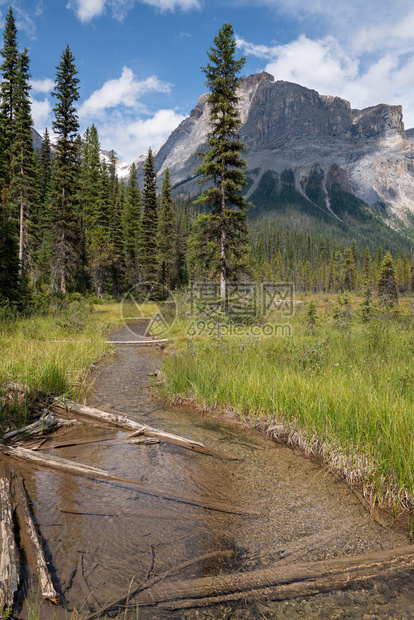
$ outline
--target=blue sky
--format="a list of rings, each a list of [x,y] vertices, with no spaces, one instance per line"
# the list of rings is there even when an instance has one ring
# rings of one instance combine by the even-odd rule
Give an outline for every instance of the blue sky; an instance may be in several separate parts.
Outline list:
[[[50,95],[62,50],[69,44],[76,61],[81,87],[78,113],[82,132],[94,122],[98,130],[102,148],[115,150],[121,159],[130,161],[147,152],[149,145],[155,150],[163,144],[173,130],[190,112],[205,89],[201,67],[207,63],[207,51],[223,22],[231,22],[238,42],[238,53],[246,55],[245,76],[265,69],[276,78],[296,82],[324,94],[345,97],[355,109],[381,103],[402,104],[406,129],[414,125],[414,3],[410,0],[349,0],[156,0],[0,0],[1,27],[11,4],[17,22],[19,46],[28,48],[31,61],[33,112],[36,129],[42,134],[46,126],[51,129],[54,100]]]

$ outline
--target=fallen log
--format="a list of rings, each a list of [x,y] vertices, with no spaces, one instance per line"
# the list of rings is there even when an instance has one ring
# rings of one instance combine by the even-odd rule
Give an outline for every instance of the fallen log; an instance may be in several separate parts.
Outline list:
[[[53,443],[46,446],[42,449],[49,449],[51,446],[53,449],[57,449],[82,445],[87,445],[93,443],[101,443],[113,445],[133,444],[134,445],[150,445],[159,444],[160,440],[157,438],[147,437],[143,437],[122,439],[106,438],[101,438],[86,440],[76,440],[59,443],[55,444]]]
[[[123,341],[114,341],[110,340],[106,341],[106,344],[123,345],[140,345],[145,346],[162,344],[167,342],[171,339],[158,339],[156,340],[145,340]]]
[[[206,446],[200,442],[195,441],[145,425],[139,423],[128,418],[70,401],[55,400],[51,409],[59,411],[60,415],[73,415],[88,421],[93,421],[114,427],[138,432],[149,437],[156,437],[164,441],[176,444],[191,450],[217,457],[231,459],[236,458],[214,449]]]
[[[100,614],[112,611],[119,611],[120,608],[126,608],[128,601],[139,593],[152,587],[156,584],[165,580],[168,576],[172,576],[185,569],[195,565],[200,564],[204,561],[220,557],[229,557],[234,556],[234,552],[231,550],[219,550],[217,551],[208,553],[198,557],[194,557],[189,560],[165,570],[162,574],[144,581],[135,590],[127,592],[128,594],[115,602],[110,603],[100,610]],[[99,614],[94,613],[87,616],[85,620],[96,620],[101,617]]]
[[[12,607],[15,593],[17,592],[20,580],[20,562],[18,549],[15,540],[13,526],[13,513],[10,478],[6,473],[3,467],[0,479],[0,584],[0,617],[3,617],[2,612]]]
[[[329,559],[321,561],[280,566],[276,563],[271,567],[255,571],[232,574],[225,574],[184,581],[175,581],[156,586],[138,596],[136,600],[139,607],[158,604],[162,608],[172,610],[195,608],[231,601],[283,600],[301,597],[344,588],[353,583],[359,583],[378,578],[386,578],[400,570],[405,570],[414,566],[414,545],[399,548],[372,552],[365,555]]]
[[[165,489],[151,485],[150,483],[112,474],[104,470],[87,465],[81,464],[65,459],[47,454],[42,454],[20,447],[15,447],[0,445],[0,452],[13,459],[21,461],[29,462],[33,467],[51,469],[65,473],[86,477],[93,479],[103,479],[112,482],[119,482],[133,485],[139,487],[141,493],[163,499],[187,504],[225,513],[243,515],[257,516],[259,514],[252,511],[247,511],[224,501],[211,499],[206,497],[199,496],[195,498],[189,495],[175,493]]]
[[[28,560],[37,574],[42,597],[56,604],[59,602],[59,596],[54,587],[50,573],[48,568],[41,541],[34,524],[29,505],[28,497],[21,478],[16,475],[13,478],[13,485],[14,495],[17,502],[16,510],[21,534],[21,538],[24,542]]]
[[[38,434],[45,434],[67,422],[56,417],[51,412],[45,412],[38,420],[33,423],[18,429],[4,433],[4,439],[11,439],[21,435],[29,436],[31,437]]]

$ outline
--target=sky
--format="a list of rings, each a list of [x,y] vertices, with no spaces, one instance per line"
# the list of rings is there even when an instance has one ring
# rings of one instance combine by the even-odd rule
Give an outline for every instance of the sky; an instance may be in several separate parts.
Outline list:
[[[98,131],[102,149],[114,150],[120,159],[129,162],[148,152],[149,147],[156,151],[197,103],[199,96],[206,91],[202,67],[208,62],[207,53],[223,23],[231,23],[237,43],[237,57],[245,55],[246,62],[243,72],[245,76],[265,70],[277,80],[288,80],[316,90],[321,94],[343,97],[358,109],[382,103],[402,105],[405,128],[414,127],[414,2],[410,0],[303,0],[0,0],[0,28],[4,28],[5,17],[11,5],[16,20],[19,48],[28,48],[32,81],[32,113],[36,130],[42,135],[46,126],[52,134],[53,107],[57,103],[51,93],[63,50],[68,44],[74,56],[80,84],[78,111],[81,134],[94,123]]]

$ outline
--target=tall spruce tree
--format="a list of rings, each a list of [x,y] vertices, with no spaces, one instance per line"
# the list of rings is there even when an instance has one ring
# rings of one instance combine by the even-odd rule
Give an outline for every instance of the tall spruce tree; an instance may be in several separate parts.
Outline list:
[[[398,304],[398,292],[395,271],[394,262],[390,252],[388,250],[381,264],[378,282],[378,296],[382,304],[389,307],[394,306]]]
[[[58,136],[58,141],[56,147],[56,162],[53,193],[51,204],[53,216],[53,255],[52,272],[53,280],[60,280],[60,292],[66,293],[68,284],[72,279],[77,266],[78,258],[76,248],[79,237],[78,216],[76,201],[78,171],[79,167],[77,138],[79,126],[75,105],[79,97],[79,81],[73,56],[68,45],[61,54],[61,61],[57,68],[55,88],[52,94],[58,100],[54,108],[55,118],[53,122],[53,130]]]
[[[16,106],[14,120],[14,133],[11,148],[11,173],[9,195],[10,202],[14,207],[13,211],[18,213],[19,225],[19,251],[20,275],[27,274],[29,265],[29,254],[33,232],[33,227],[37,212],[38,202],[38,187],[37,172],[35,164],[32,134],[33,121],[31,116],[29,60],[26,48],[22,53],[18,55],[17,74],[14,97]]]
[[[141,281],[156,282],[158,273],[157,248],[157,244],[156,240],[158,216],[156,186],[156,176],[152,151],[151,147],[145,160],[144,171],[144,185],[142,195],[142,214],[140,232],[140,241],[138,267]]]
[[[169,170],[167,167],[164,174],[160,199],[158,219],[157,241],[158,253],[158,281],[169,289],[174,283],[174,267],[176,247],[176,237],[175,214]]]
[[[14,231],[7,204],[7,192],[5,180],[3,180],[2,198],[0,208],[0,304],[6,302],[19,302],[21,294],[19,276],[18,245],[17,238]]]
[[[98,133],[94,124],[90,128],[88,127],[85,131],[82,143],[82,153],[80,175],[80,200],[82,207],[82,217],[85,234],[88,242],[96,226],[103,223],[100,221],[101,197],[102,188],[101,179],[100,145]]]
[[[19,56],[17,40],[17,30],[12,9],[10,6],[6,19],[5,26],[3,33],[3,46],[0,53],[4,61],[0,66],[2,80],[0,86],[1,102],[0,107],[1,145],[2,149],[1,156],[1,173],[6,182],[6,186],[10,184],[12,152],[12,146],[14,138],[14,125],[16,109],[16,93],[18,77],[18,68]]]
[[[238,89],[242,80],[238,75],[245,63],[245,57],[235,60],[236,42],[231,24],[225,23],[214,40],[214,45],[207,53],[210,62],[202,69],[206,78],[206,84],[210,91],[208,98],[210,131],[208,135],[208,152],[201,154],[203,161],[198,170],[210,185],[202,194],[198,202],[211,210],[208,215],[202,215],[198,225],[198,243],[215,245],[216,249],[211,258],[218,262],[220,281],[220,296],[224,301],[226,297],[227,282],[230,275],[236,278],[246,256],[248,235],[247,231],[246,214],[247,202],[241,191],[247,181],[244,169],[246,164],[241,155],[245,148],[238,133],[241,123],[238,106]]]
[[[52,167],[52,158],[51,145],[49,133],[46,127],[42,139],[42,143],[38,160],[38,169],[40,201],[43,205],[46,202],[48,193],[50,192],[50,188]]]
[[[138,281],[138,271],[140,231],[141,221],[141,199],[136,167],[133,162],[130,167],[129,182],[126,191],[122,216],[123,241],[125,262],[127,285],[130,286],[134,284]]]

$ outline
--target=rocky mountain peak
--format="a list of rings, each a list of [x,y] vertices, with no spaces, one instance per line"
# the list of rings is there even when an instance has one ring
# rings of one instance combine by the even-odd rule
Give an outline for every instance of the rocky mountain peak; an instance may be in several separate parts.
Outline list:
[[[380,204],[382,214],[407,220],[407,214],[414,213],[414,145],[411,131],[408,140],[404,127],[401,106],[381,104],[360,110],[353,109],[348,101],[338,97],[321,95],[316,91],[287,81],[275,80],[272,75],[262,72],[245,78],[240,89],[239,107],[242,123],[240,134],[245,144],[249,183],[248,195],[256,196],[262,180],[269,171],[274,178],[289,169],[297,191],[312,203],[304,188],[312,171],[318,170],[321,186],[321,196],[326,194],[326,209],[329,209],[329,197],[325,189],[332,186],[332,179],[341,180],[336,185],[375,209]],[[164,171],[168,166],[176,194],[196,194],[200,191],[196,179],[196,171],[200,160],[195,154],[206,148],[206,136],[209,129],[207,94],[203,94],[189,116],[172,133],[154,159],[160,183]]]

